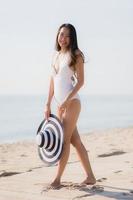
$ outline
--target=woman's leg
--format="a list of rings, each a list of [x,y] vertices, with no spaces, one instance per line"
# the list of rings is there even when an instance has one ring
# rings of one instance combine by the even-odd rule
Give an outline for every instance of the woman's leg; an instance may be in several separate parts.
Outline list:
[[[81,107],[80,102],[78,99],[72,99],[70,102],[70,103],[63,115],[63,119],[64,135],[64,142],[63,151],[60,159],[58,164],[58,168],[56,176],[54,180],[51,184],[52,187],[55,188],[61,185],[60,184],[61,177],[63,173],[69,157],[70,149],[70,143],[72,134],[76,126],[76,123],[78,119]]]
[[[86,173],[87,178],[81,183],[86,184],[95,184],[96,182],[96,180],[92,171],[88,155],[86,150],[84,146],[85,145],[83,145],[78,132],[77,127],[76,127],[73,132],[71,139],[71,143],[75,148],[82,164],[84,169]]]

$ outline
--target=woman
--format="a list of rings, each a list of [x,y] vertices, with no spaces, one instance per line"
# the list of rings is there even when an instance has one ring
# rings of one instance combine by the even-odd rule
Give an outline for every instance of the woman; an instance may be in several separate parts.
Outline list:
[[[64,142],[63,151],[60,160],[59,160],[57,173],[52,183],[50,184],[51,188],[58,188],[61,184],[61,177],[62,175],[68,160],[70,149],[70,143],[74,146],[77,152],[86,173],[86,179],[81,184],[95,184],[96,180],[92,171],[89,160],[87,152],[84,146],[81,141],[77,128],[76,124],[80,113],[81,107],[80,97],[77,93],[84,83],[84,58],[83,54],[78,47],[76,31],[73,25],[69,24],[62,24],[59,28],[56,39],[56,48],[57,54],[56,52],[52,66],[53,69],[51,77],[50,82],[49,92],[45,107],[45,117],[47,120],[52,109],[50,108],[52,97],[54,96],[57,103],[58,103],[57,110],[57,115],[63,123],[64,131]],[[74,80],[77,80],[76,85],[73,84]]]

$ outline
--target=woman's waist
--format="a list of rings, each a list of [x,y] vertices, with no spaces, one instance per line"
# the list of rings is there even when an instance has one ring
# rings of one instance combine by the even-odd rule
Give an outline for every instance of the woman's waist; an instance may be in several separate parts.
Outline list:
[[[59,96],[63,98],[65,97],[73,91],[74,87],[71,85],[70,87],[66,87],[66,88],[59,86],[61,87],[54,87],[54,94],[55,96]],[[79,95],[77,91],[76,96],[80,96]]]
[[[68,86],[71,85],[72,85],[73,81],[72,83],[73,79],[72,81],[72,75],[71,77],[65,76],[67,77],[55,77],[54,80],[54,84],[57,85],[66,86],[66,88],[68,84]]]
[[[71,91],[72,89],[73,91],[74,86],[71,84],[57,84],[55,85],[54,83],[54,91],[55,91],[59,93],[67,93]]]

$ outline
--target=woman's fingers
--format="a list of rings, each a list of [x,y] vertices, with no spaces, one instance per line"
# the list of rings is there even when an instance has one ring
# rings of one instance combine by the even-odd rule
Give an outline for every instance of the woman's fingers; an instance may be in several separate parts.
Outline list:
[[[48,120],[49,114],[46,110],[45,115],[46,120]]]
[[[47,121],[50,115],[50,112],[46,112],[45,118],[46,118]]]

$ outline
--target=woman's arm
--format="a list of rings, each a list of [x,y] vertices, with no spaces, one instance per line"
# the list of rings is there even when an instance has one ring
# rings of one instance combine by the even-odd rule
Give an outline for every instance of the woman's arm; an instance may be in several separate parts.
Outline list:
[[[46,105],[49,106],[51,105],[52,98],[54,94],[54,83],[52,75],[50,78],[49,90],[48,95],[46,102]]]
[[[75,67],[76,67],[77,79],[77,83],[70,94],[67,96],[66,101],[69,101],[79,90],[83,85],[84,83],[84,64],[83,59],[81,55],[78,55]]]
[[[49,90],[48,95],[45,106],[44,112],[44,116],[47,121],[49,117],[51,112],[51,108],[49,107],[51,107],[51,103],[54,92],[54,85],[53,78],[52,75],[50,79]]]
[[[57,57],[58,53],[56,52],[54,52],[52,57],[51,68],[51,74],[49,87],[49,91],[46,103],[46,105],[50,106],[52,99],[52,98],[54,94],[54,82],[53,78],[56,73],[55,68],[55,64]]]

